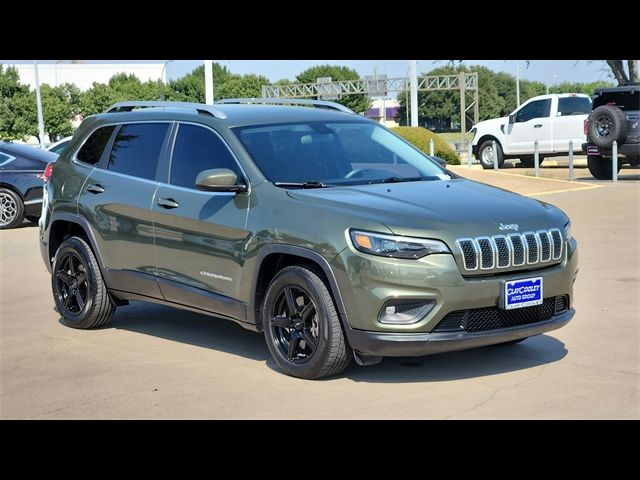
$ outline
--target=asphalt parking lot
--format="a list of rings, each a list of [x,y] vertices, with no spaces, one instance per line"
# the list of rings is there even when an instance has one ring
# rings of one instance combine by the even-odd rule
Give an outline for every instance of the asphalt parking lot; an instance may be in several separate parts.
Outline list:
[[[498,418],[640,419],[640,264],[637,247],[640,236],[640,169],[624,168],[617,183],[593,181],[584,167],[576,169],[577,182],[538,179],[524,173],[486,172],[455,166],[456,173],[515,190],[559,206],[572,218],[574,235],[579,241],[580,271],[575,287],[576,316],[568,326],[513,346],[491,347],[421,358],[387,359],[380,365],[364,368],[353,365],[341,376],[320,381],[299,380],[279,373],[270,358],[262,337],[228,322],[160,306],[137,303],[119,309],[111,326],[90,332],[63,327],[53,307],[49,277],[39,255],[36,225],[0,232],[0,417],[4,419],[121,418],[295,419],[424,418],[433,419]]]

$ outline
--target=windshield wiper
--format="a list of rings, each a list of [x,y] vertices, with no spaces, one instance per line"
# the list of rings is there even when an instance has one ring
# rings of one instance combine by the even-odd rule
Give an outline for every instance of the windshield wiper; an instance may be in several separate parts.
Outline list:
[[[325,188],[331,186],[318,181],[307,181],[305,182],[275,182],[274,185],[280,187],[287,187],[308,188]]]
[[[377,183],[395,183],[406,182],[426,180],[432,179],[432,177],[400,177],[392,176],[384,179],[374,180],[369,181],[370,184]]]

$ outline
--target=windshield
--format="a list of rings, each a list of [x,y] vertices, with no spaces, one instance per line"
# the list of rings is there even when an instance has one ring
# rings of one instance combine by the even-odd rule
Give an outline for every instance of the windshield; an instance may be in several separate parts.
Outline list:
[[[307,122],[303,123],[238,127],[233,130],[265,177],[271,182],[285,186],[307,186],[311,187],[405,181],[445,179],[450,178],[446,171],[418,150],[377,124],[361,122]]]

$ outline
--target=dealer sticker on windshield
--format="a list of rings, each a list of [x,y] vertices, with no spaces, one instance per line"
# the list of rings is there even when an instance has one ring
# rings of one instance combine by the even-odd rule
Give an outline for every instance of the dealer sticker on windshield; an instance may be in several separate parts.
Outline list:
[[[531,306],[543,304],[543,277],[534,277],[536,278],[523,279],[510,281],[506,281],[504,285],[504,301],[503,305],[506,310],[521,308]]]

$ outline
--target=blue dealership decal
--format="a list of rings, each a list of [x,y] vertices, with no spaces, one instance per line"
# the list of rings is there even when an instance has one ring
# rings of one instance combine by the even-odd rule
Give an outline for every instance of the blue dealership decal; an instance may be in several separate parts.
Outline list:
[[[504,306],[505,310],[543,304],[543,277],[537,277],[535,278],[524,279],[505,282],[504,299],[505,299]]]

